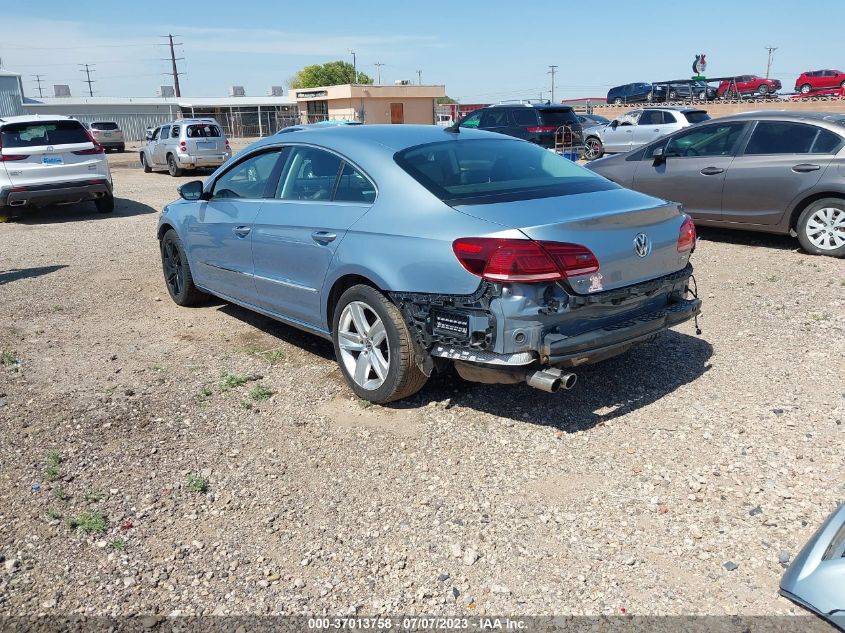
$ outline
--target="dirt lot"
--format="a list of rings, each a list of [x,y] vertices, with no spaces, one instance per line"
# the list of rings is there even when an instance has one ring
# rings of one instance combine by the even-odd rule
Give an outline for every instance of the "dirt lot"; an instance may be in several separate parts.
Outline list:
[[[178,309],[164,290],[155,232],[158,211],[175,196],[176,181],[165,174],[143,174],[130,155],[112,155],[117,199],[116,213],[102,217],[89,208],[50,208],[0,225],[0,573],[0,614],[263,613],[507,613],[764,614],[801,612],[776,594],[787,561],[845,495],[843,447],[845,411],[845,266],[841,260],[806,256],[792,239],[706,230],[693,259],[704,306],[701,337],[690,322],[627,355],[581,371],[575,389],[551,396],[527,387],[472,386],[452,376],[435,379],[416,397],[391,407],[363,406],[343,383],[328,343],[219,301],[197,309]]]

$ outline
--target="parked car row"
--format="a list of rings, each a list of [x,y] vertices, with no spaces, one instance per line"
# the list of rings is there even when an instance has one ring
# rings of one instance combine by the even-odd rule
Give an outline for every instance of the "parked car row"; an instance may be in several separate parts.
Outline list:
[[[613,87],[607,92],[606,103],[611,104],[623,104],[696,99],[700,100],[725,99],[735,99],[741,97],[765,97],[775,94],[783,88],[780,80],[764,78],[752,73],[719,80],[718,88],[713,88],[707,81],[697,80],[670,82],[637,82]],[[806,95],[819,91],[845,88],[845,73],[839,70],[825,69],[804,72],[795,80],[794,92]]]

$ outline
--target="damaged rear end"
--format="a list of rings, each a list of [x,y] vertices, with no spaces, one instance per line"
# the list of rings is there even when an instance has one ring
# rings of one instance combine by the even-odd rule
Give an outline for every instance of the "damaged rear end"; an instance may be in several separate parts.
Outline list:
[[[437,362],[453,361],[459,373],[468,380],[489,383],[526,383],[549,392],[575,385],[573,368],[611,358],[655,337],[663,330],[698,316],[702,302],[689,291],[693,269],[689,261],[695,246],[695,229],[691,219],[676,205],[621,188],[601,178],[591,179],[585,169],[572,166],[575,171],[544,188],[535,176],[525,191],[505,183],[497,190],[478,192],[479,187],[446,186],[440,197],[457,211],[504,228],[496,234],[457,237],[452,244],[455,257],[466,270],[482,279],[476,294],[463,296],[392,293],[416,333],[421,344]],[[478,159],[468,162],[478,171]],[[553,172],[557,165],[539,168]]]

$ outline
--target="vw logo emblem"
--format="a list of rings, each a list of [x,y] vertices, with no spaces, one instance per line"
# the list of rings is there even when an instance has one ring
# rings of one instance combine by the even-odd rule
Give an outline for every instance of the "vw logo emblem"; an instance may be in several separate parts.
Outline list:
[[[639,233],[634,240],[634,249],[637,255],[641,258],[646,257],[651,251],[651,243],[648,237],[645,233]]]

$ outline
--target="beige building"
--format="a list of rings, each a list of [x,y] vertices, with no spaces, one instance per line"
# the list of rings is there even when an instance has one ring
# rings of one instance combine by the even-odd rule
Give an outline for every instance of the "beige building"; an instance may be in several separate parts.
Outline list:
[[[404,84],[384,85],[346,84],[332,86],[289,90],[289,98],[297,102],[302,123],[311,123],[327,120],[353,120],[369,124],[388,123],[431,124],[435,123],[435,110],[437,98],[445,96],[445,85],[410,85]]]

